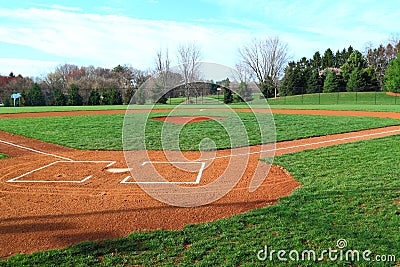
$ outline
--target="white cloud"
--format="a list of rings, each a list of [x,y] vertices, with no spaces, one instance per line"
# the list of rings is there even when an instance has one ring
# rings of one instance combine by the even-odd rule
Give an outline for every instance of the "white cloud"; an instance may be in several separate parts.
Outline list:
[[[50,5],[46,4],[33,4],[33,6],[41,7],[43,8],[56,9],[66,11],[81,11],[82,9],[78,7],[71,7],[60,5],[54,4]]]
[[[25,77],[38,77],[43,76],[48,73],[54,70],[54,69],[60,62],[50,61],[32,60],[13,58],[0,58],[0,75],[8,75],[12,71],[16,75],[22,74]]]
[[[17,23],[13,22],[13,25],[4,25],[0,27],[0,42],[22,45],[60,57],[64,58],[68,61],[78,61],[110,67],[120,64],[128,63],[138,68],[146,68],[151,66],[156,50],[162,47],[169,47],[171,58],[175,59],[174,53],[178,44],[190,41],[196,42],[203,51],[203,60],[218,61],[225,64],[233,64],[236,59],[236,53],[238,44],[247,37],[248,32],[239,29],[235,30],[227,26],[215,26],[169,21],[142,20],[116,15],[102,15],[67,12],[62,10],[30,8],[31,9],[8,10],[0,9],[0,16],[17,19]]]
[[[377,7],[371,4],[375,1],[336,1],[328,3],[324,1],[274,1],[248,0],[244,6],[242,1],[212,0],[221,6],[226,15],[213,19],[207,18],[200,20],[182,22],[170,20],[151,20],[139,19],[121,15],[104,15],[84,13],[80,8],[57,5],[35,5],[35,8],[23,9],[8,9],[0,8],[0,42],[26,46],[50,56],[45,59],[54,63],[53,57],[63,61],[58,64],[69,63],[81,65],[92,65],[112,68],[119,64],[130,64],[137,68],[145,69],[152,66],[156,49],[168,47],[171,59],[175,60],[175,49],[179,43],[194,41],[202,50],[203,60],[233,66],[238,59],[237,48],[254,37],[267,37],[277,35],[289,44],[294,61],[303,56],[310,57],[316,51],[322,52],[329,47],[333,50],[341,49],[350,45],[361,50],[366,42],[371,41],[375,44],[385,41],[391,33],[398,31],[395,22],[400,15],[399,10],[382,5]],[[27,66],[25,69],[29,75],[35,72],[43,73],[42,69],[28,71],[28,67],[33,62],[45,67],[52,65],[43,62],[44,58],[34,61],[14,61]],[[3,55],[0,50],[0,58],[8,58],[17,56]],[[237,15],[242,12],[246,12],[242,17]]]

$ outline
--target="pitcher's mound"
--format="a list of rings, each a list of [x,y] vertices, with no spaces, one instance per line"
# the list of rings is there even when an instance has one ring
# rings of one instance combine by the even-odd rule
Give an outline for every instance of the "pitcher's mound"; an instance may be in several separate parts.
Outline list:
[[[209,120],[219,120],[226,119],[226,117],[206,116],[165,116],[163,117],[156,117],[151,119],[155,120],[169,122],[175,123],[178,124],[184,124]]]

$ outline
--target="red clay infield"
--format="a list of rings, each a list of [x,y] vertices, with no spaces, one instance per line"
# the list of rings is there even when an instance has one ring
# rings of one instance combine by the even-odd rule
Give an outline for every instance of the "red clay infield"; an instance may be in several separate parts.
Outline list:
[[[41,250],[59,248],[82,241],[120,237],[135,231],[158,229],[181,229],[185,224],[210,221],[273,204],[283,196],[287,196],[300,185],[289,173],[279,166],[273,166],[265,180],[256,191],[249,193],[249,185],[257,164],[261,164],[258,159],[263,155],[261,146],[250,147],[251,154],[246,156],[248,161],[244,174],[232,191],[213,203],[198,207],[185,208],[170,206],[154,199],[143,191],[136,183],[120,183],[128,178],[129,172],[111,173],[107,170],[111,168],[127,168],[122,151],[80,151],[0,131],[0,151],[11,156],[0,161],[0,244],[0,259],[18,253],[29,253]],[[347,142],[396,134],[400,133],[400,126],[396,126],[372,130],[277,143],[276,155],[307,149]],[[212,182],[224,172],[230,161],[235,160],[230,154],[237,155],[240,149],[216,151],[215,159],[208,163],[201,176],[200,186]],[[173,173],[170,177],[180,182],[196,178],[182,175],[170,166],[164,166],[163,170],[164,174]],[[165,161],[166,157],[163,151],[148,151],[150,158],[154,161]],[[200,158],[200,152],[184,152],[184,156],[191,159]],[[119,113],[122,111],[90,112],[80,112],[80,115]],[[388,113],[384,116],[400,118],[398,113]],[[56,112],[56,115],[70,115],[75,112],[62,113]],[[346,115],[354,115],[354,112],[346,112]],[[336,111],[329,115],[338,115]]]

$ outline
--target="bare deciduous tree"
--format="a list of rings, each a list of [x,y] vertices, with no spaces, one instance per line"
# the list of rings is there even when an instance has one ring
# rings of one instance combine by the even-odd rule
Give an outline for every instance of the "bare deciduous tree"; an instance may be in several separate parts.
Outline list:
[[[235,64],[235,75],[239,82],[249,83],[252,78],[253,74],[252,72],[247,65],[242,62]]]
[[[200,53],[200,49],[193,43],[184,45],[182,44],[178,46],[178,53],[177,55],[179,71],[183,79],[185,90],[185,95],[188,102],[190,93],[190,83],[197,81],[200,77],[199,69]]]
[[[164,54],[163,54],[161,49],[157,52],[155,62],[155,68],[156,74],[158,77],[158,81],[159,79],[163,90],[166,90],[168,86],[168,79],[170,71],[170,64],[171,62],[169,56],[168,49],[166,50]]]
[[[278,79],[282,76],[285,66],[289,59],[288,52],[288,46],[279,39],[279,37],[272,37],[274,38],[262,39],[255,39],[250,43],[240,48],[239,51],[242,63],[252,70],[258,81],[262,91],[265,97],[269,97],[269,87],[274,87],[275,91],[275,98],[277,94]]]

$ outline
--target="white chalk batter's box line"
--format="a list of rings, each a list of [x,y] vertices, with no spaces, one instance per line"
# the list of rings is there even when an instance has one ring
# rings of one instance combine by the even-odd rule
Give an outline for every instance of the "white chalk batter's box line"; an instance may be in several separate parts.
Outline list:
[[[93,177],[93,175],[90,175],[80,180],[69,180],[71,181],[65,180],[19,180],[22,178],[28,175],[33,173],[44,169],[59,163],[96,163],[94,164],[101,163],[109,163],[106,165],[106,169],[116,163],[116,161],[72,161],[68,160],[66,161],[57,161],[33,170],[14,178],[7,181],[8,182],[16,182],[23,183],[21,182],[34,183],[83,183]]]
[[[206,163],[204,162],[160,162],[150,161],[146,161],[141,164],[143,166],[149,164],[196,164],[200,164],[201,165],[199,169],[196,181],[192,182],[180,182],[160,181],[139,181],[129,182],[128,180],[132,179],[132,177],[128,176],[121,181],[120,183],[125,184],[189,184],[187,185],[194,184],[199,184],[201,180],[202,174],[204,170]]]

